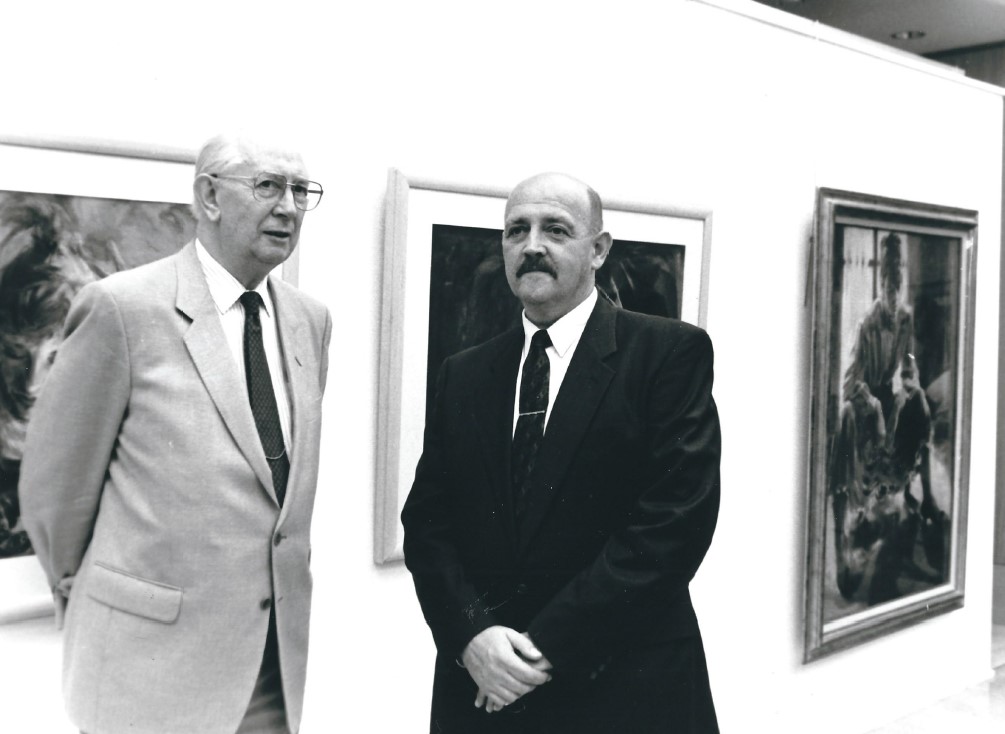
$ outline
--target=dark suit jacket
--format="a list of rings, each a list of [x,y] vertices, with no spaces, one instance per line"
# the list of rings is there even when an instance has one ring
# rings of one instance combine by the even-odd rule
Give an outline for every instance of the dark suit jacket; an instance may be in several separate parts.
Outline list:
[[[700,652],[700,635],[687,587],[710,544],[718,511],[720,437],[717,413],[712,396],[712,346],[704,331],[684,323],[620,310],[601,298],[588,322],[552,410],[528,492],[530,505],[518,526],[508,484],[515,382],[524,335],[520,327],[444,361],[415,481],[403,511],[405,559],[440,655],[434,685],[433,728],[472,708],[475,690],[467,674],[452,662],[477,633],[496,623],[527,632],[554,666],[554,680],[517,702],[529,712],[551,685],[590,681],[589,690],[617,708],[620,692],[604,689],[605,671],[635,653],[691,638]],[[705,682],[702,693],[712,703]],[[701,676],[707,680],[701,655]]]

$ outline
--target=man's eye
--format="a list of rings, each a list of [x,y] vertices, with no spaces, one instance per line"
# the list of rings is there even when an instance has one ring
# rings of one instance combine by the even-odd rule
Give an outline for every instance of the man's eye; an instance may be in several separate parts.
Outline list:
[[[305,184],[298,184],[300,183],[291,185],[294,196],[300,198],[306,198],[308,194],[308,186]]]
[[[514,237],[519,236],[525,233],[527,229],[525,225],[515,225],[508,227],[505,231],[505,237]]]
[[[257,182],[257,188],[261,191],[265,193],[273,194],[281,190],[283,187],[278,181],[271,179],[262,179]]]
[[[546,230],[550,235],[555,236],[563,236],[561,237],[569,236],[568,230],[560,226],[554,225],[547,228]]]

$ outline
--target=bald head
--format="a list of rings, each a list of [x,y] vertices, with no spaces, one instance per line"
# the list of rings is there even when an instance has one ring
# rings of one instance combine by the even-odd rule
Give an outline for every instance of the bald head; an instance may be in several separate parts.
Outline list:
[[[527,318],[539,327],[547,327],[579,305],[594,291],[595,273],[603,264],[611,246],[611,236],[603,230],[601,201],[595,191],[581,181],[561,173],[543,173],[524,180],[514,188],[506,203],[503,241],[503,256],[508,283],[523,305]]]
[[[526,201],[537,201],[548,202],[564,208],[586,223],[590,233],[603,231],[602,200],[592,187],[569,175],[555,172],[548,172],[535,175],[517,184],[507,200],[506,213],[508,215],[513,205]]]

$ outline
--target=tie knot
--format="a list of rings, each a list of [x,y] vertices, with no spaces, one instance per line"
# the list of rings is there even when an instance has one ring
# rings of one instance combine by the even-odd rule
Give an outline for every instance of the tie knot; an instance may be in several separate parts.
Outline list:
[[[260,308],[264,303],[259,293],[255,291],[245,291],[240,297],[239,299],[246,312],[256,316]]]
[[[533,334],[531,341],[531,349],[544,350],[553,345],[551,339],[546,329],[540,329]]]

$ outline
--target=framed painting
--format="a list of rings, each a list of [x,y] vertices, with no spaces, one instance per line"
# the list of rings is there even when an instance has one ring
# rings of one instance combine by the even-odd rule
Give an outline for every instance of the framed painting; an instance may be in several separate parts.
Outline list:
[[[86,282],[172,254],[194,237],[195,224],[190,208],[194,153],[90,141],[48,140],[0,137],[0,590],[0,623],[51,613],[52,603],[47,582],[21,523],[17,487],[24,432],[31,415],[31,406],[59,346],[63,321],[73,296]]]
[[[964,594],[977,216],[973,211],[827,189],[818,190],[813,313],[804,661],[809,661],[963,606]]]
[[[439,366],[446,357],[488,339],[519,323],[521,307],[505,280],[501,252],[502,224],[508,189],[459,185],[407,177],[396,169],[390,169],[386,201],[379,376],[374,557],[378,564],[402,559],[402,532],[399,518],[421,451],[425,418]],[[667,316],[705,325],[711,232],[711,212],[626,202],[604,201],[604,225],[615,239],[610,255],[597,276],[598,286],[607,298],[628,309]]]

